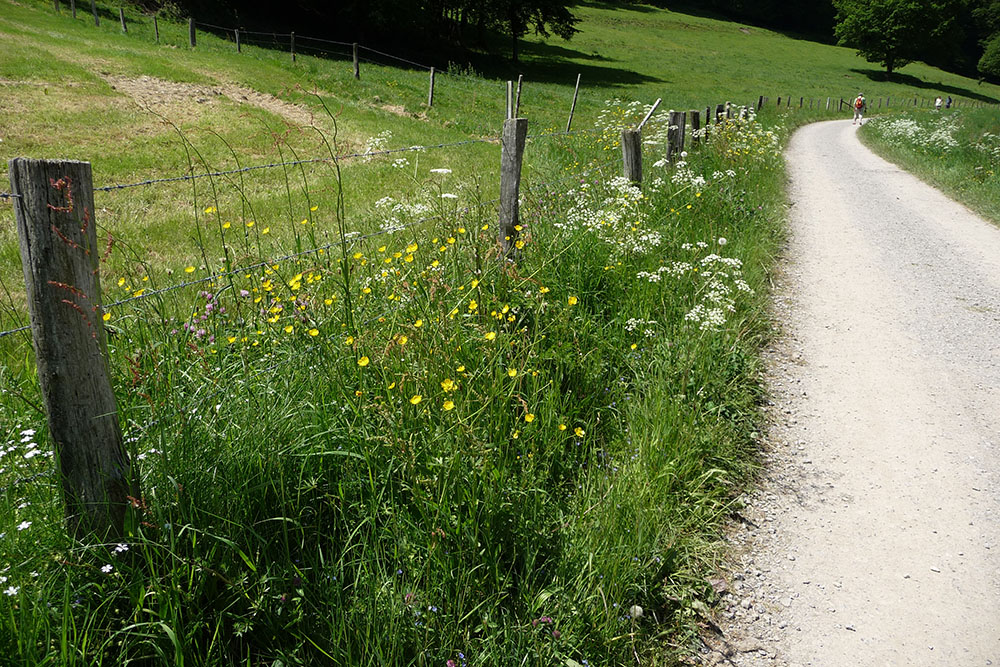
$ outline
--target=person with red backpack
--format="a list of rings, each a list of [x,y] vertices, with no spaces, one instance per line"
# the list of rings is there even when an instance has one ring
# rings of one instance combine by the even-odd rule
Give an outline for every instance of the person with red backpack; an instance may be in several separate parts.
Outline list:
[[[866,108],[866,101],[862,93],[859,93],[853,102],[854,120],[852,124],[863,124],[863,115]]]

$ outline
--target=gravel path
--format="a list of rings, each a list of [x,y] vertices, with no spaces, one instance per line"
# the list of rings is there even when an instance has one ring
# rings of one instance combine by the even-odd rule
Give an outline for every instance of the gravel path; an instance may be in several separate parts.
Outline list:
[[[846,120],[810,125],[796,132],[788,149],[791,237],[777,291],[776,312],[785,334],[769,352],[770,426],[766,480],[751,497],[732,538],[738,551],[726,580],[718,619],[721,633],[707,633],[700,664],[864,666],[871,665],[1000,665],[1000,230],[864,148]]]

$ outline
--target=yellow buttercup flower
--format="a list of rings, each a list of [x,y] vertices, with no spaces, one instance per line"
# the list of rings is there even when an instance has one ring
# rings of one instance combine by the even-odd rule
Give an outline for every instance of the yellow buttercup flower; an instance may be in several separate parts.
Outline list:
[[[102,320],[106,322],[110,320],[111,316],[109,312],[108,314],[107,312],[102,315]]]
[[[452,410],[456,406],[454,402],[450,400],[446,400],[443,404],[442,408],[444,411],[448,411]]]
[[[419,404],[422,400],[422,396],[418,394],[413,396],[409,399],[409,402],[414,405],[415,405]]]
[[[526,422],[530,423],[534,421],[535,417],[534,413],[529,413],[525,415],[524,420]]]
[[[287,333],[292,333],[294,329],[295,328],[291,325],[288,325],[284,327],[284,331]]]
[[[569,306],[573,306],[577,304],[579,299],[575,296],[570,296],[568,299],[568,304]]]
[[[319,332],[319,330],[315,328],[311,328],[308,332],[309,335],[313,337],[318,336]]]
[[[566,424],[562,423],[561,422],[558,426],[559,431],[563,431],[567,429],[567,428]]]
[[[370,360],[368,356],[363,356],[358,359],[357,363],[360,367],[364,367],[370,364]]]
[[[585,433],[585,432],[582,428],[578,426],[574,430],[575,435],[578,437],[584,437]]]
[[[507,370],[507,375],[511,378],[513,378],[517,376],[518,372],[516,369],[512,368]]]
[[[455,390],[456,386],[453,380],[449,378],[444,379],[446,380],[441,381],[440,385],[445,392],[450,392]]]
[[[187,273],[192,273],[195,271],[195,267],[191,266],[189,266],[184,269],[184,271]]]
[[[485,334],[485,339],[491,341],[495,339],[496,337],[496,333],[491,331]]]

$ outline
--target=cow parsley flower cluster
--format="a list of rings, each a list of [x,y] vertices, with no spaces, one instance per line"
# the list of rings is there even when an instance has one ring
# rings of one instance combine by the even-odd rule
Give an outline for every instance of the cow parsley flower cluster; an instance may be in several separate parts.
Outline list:
[[[953,134],[957,126],[949,116],[936,117],[928,121],[924,118],[922,123],[912,116],[894,117],[874,118],[869,125],[870,131],[876,132],[886,140],[894,142],[905,142],[925,152],[947,152],[958,147],[960,143],[954,138]]]
[[[578,202],[567,212],[565,220],[554,223],[555,227],[569,232],[582,231],[590,233],[613,248],[613,258],[633,255],[643,255],[660,246],[663,241],[660,231],[647,228],[648,214],[644,205],[644,196],[640,189],[623,177],[617,177],[609,181],[606,195],[586,183],[566,194]]]

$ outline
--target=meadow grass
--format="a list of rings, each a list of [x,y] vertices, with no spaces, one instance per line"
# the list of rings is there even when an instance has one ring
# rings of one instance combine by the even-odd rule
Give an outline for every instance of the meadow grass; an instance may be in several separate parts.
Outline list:
[[[321,162],[96,194],[98,228],[115,242],[102,274],[112,373],[123,428],[140,486],[122,541],[104,545],[73,542],[62,529],[62,507],[27,333],[0,338],[0,651],[21,664],[341,664],[345,665],[672,664],[686,653],[714,594],[708,582],[720,553],[719,530],[753,471],[757,448],[759,347],[769,334],[766,288],[783,229],[781,144],[792,126],[830,116],[820,109],[776,108],[719,126],[679,164],[663,165],[664,112],[647,125],[645,182],[641,191],[620,180],[619,132],[636,123],[656,96],[681,109],[800,86],[793,94],[826,96],[853,58],[846,50],[792,42],[774,33],[657,10],[580,6],[585,30],[564,50],[528,44],[524,109],[532,124],[526,154],[516,263],[497,254],[496,203],[499,146],[488,141],[360,159],[333,160],[342,153],[493,138],[500,132],[502,83],[463,72],[441,78],[434,108],[424,108],[426,73],[366,63],[356,82],[346,61],[288,55],[249,45],[238,58],[230,42],[204,33],[189,50],[184,26],[161,21],[161,46],[138,16],[122,36],[107,6],[100,29],[39,2],[5,3],[0,22],[0,71],[8,103],[1,111],[5,155],[54,156],[68,146],[93,163],[97,186],[306,158]],[[0,205],[0,329],[25,321],[10,205]],[[760,92],[739,58],[723,57],[749,36],[753,50],[825,62]],[[603,57],[577,109],[578,135],[560,136],[576,70]],[[669,86],[662,79],[682,50],[699,57],[715,54]],[[659,35],[661,46],[630,55],[617,45]]]
[[[939,111],[913,112],[868,123],[860,133],[862,140],[877,153],[945,192],[995,223],[1000,224],[1000,189],[998,183],[1000,168],[1000,123],[995,110],[952,109]]]

